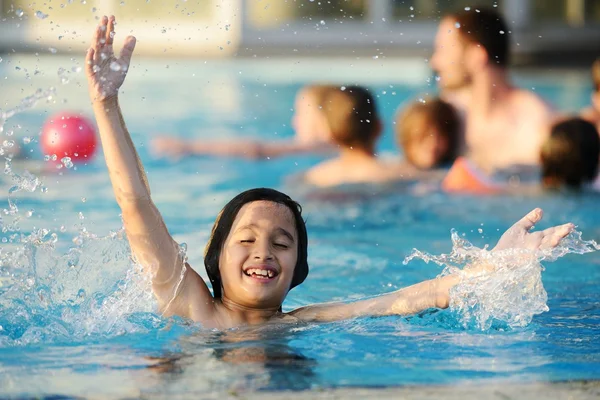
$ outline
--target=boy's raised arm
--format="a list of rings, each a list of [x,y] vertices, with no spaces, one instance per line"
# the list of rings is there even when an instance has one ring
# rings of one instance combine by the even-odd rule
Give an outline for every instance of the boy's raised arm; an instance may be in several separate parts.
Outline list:
[[[91,98],[110,178],[117,202],[121,209],[126,232],[134,257],[152,276],[153,291],[158,300],[162,312],[190,317],[193,302],[195,315],[199,312],[209,318],[214,308],[212,297],[205,283],[191,268],[187,268],[183,282],[184,265],[179,246],[170,235],[159,212],[150,197],[150,191],[144,170],[123,119],[118,101],[118,92],[126,76],[136,41],[133,36],[127,37],[119,58],[114,57],[113,48],[115,17],[108,18],[104,16],[96,29],[91,47],[86,54],[86,70]],[[194,299],[188,298],[190,292]]]

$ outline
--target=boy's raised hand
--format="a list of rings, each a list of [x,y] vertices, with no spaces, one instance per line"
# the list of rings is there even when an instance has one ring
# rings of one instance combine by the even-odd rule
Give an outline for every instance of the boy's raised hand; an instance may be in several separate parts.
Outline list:
[[[526,249],[535,251],[544,249],[548,249],[556,247],[562,239],[570,233],[574,229],[574,225],[570,223],[549,228],[541,231],[530,233],[534,225],[542,219],[543,213],[541,209],[537,208],[530,212],[506,231],[501,237],[493,251],[503,250],[512,248],[519,249]]]
[[[111,17],[103,16],[100,23],[97,27],[94,34],[91,45],[86,54],[86,73],[89,85],[90,96],[93,102],[102,101],[106,99],[117,95],[119,89],[123,83],[129,67],[131,58],[135,47],[136,41],[135,37],[129,36],[126,38],[122,49],[119,58],[115,57],[113,49],[115,17]]]

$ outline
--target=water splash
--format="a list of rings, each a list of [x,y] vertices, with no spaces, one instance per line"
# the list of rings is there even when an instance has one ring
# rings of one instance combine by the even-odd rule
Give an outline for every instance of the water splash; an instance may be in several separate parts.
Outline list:
[[[122,231],[113,232],[103,238],[88,232],[82,219],[77,235],[73,238],[67,238],[63,227],[55,231],[44,228],[34,228],[28,233],[21,231],[20,223],[23,219],[15,196],[24,191],[45,193],[45,188],[40,179],[28,171],[18,172],[13,170],[11,153],[4,152],[5,163],[4,174],[10,184],[7,199],[8,207],[2,211],[0,222],[3,235],[0,251],[0,347],[27,345],[32,343],[67,342],[78,341],[90,336],[110,337],[128,332],[145,332],[164,323],[161,317],[153,313],[155,305],[147,274],[131,260],[129,246]],[[4,132],[5,123],[15,115],[32,108],[41,100],[53,101],[55,88],[41,90],[22,100],[17,107],[4,111],[0,110],[0,132],[12,137],[12,132]],[[59,251],[59,246],[64,245],[65,239],[70,240],[67,251]],[[71,159],[63,158],[62,162],[68,169],[71,164]],[[28,218],[33,211],[28,210],[23,213]]]
[[[453,230],[451,236],[453,247],[449,254],[433,255],[415,249],[404,261],[405,265],[415,258],[421,259],[428,263],[432,262],[444,267],[440,276],[454,274],[460,277],[460,283],[450,290],[450,309],[458,316],[460,324],[466,328],[488,330],[496,323],[505,324],[512,328],[527,326],[535,315],[547,311],[547,294],[542,283],[541,274],[544,269],[541,262],[546,261],[554,261],[569,253],[582,254],[600,250],[600,245],[592,240],[586,241],[581,238],[582,232],[575,231],[562,240],[556,248],[535,251],[520,249],[509,249],[498,251],[477,248]]]

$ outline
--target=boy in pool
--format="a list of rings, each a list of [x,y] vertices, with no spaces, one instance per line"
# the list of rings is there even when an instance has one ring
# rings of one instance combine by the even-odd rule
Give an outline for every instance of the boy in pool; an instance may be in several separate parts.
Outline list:
[[[163,314],[181,316],[199,322],[204,326],[223,329],[237,326],[259,324],[276,319],[315,321],[331,321],[357,317],[397,314],[410,314],[434,307],[444,308],[449,306],[449,290],[461,281],[458,275],[450,275],[423,282],[376,298],[350,303],[333,303],[303,307],[288,313],[282,313],[281,306],[289,290],[302,283],[308,274],[307,251],[308,240],[300,206],[284,194],[271,189],[255,189],[241,193],[228,203],[217,217],[206,251],[205,266],[213,288],[212,295],[202,278],[186,263],[178,245],[170,235],[152,199],[145,174],[123,119],[118,100],[118,93],[128,71],[136,40],[133,36],[127,37],[119,58],[113,55],[114,18],[104,16],[96,29],[92,44],[86,55],[86,71],[92,103],[116,200],[121,209],[126,232],[134,258],[151,275],[153,291]],[[553,247],[574,228],[570,223],[533,233],[528,232],[541,218],[541,210],[536,209],[514,225],[500,239],[496,250],[516,247],[534,250]],[[473,266],[468,273],[480,273],[486,266]]]
[[[315,166],[306,172],[303,177],[306,183],[319,187],[328,187],[346,184],[379,183],[402,179],[402,172],[395,161],[383,160],[375,154],[376,143],[381,134],[382,126],[374,99],[368,89],[358,86],[351,86],[340,88],[336,88],[328,92],[324,99],[323,113],[333,141],[339,148],[339,156],[323,162]]]
[[[434,98],[424,102],[416,101],[405,108],[397,115],[395,126],[396,141],[399,148],[403,149],[405,160],[404,166],[408,170],[415,170],[421,174],[452,164],[459,153],[461,138],[461,121],[458,113],[452,105],[438,98]]]
[[[581,112],[581,116],[585,119],[594,124],[600,133],[600,57],[594,63],[592,67],[592,78],[594,90],[592,94],[592,105]]]
[[[321,154],[332,154],[336,149],[332,142],[330,132],[321,112],[324,96],[335,87],[328,85],[309,85],[302,88],[296,96],[292,124],[295,134],[293,140],[266,142],[268,141],[236,140],[221,141],[199,140],[188,140],[165,136],[152,139],[152,149],[155,155],[177,158],[204,155],[260,159],[273,158],[296,154],[316,153]]]

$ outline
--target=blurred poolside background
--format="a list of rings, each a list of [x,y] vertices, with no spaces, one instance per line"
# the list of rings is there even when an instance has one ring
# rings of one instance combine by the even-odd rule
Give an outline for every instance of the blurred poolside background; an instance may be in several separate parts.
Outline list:
[[[114,14],[127,31],[118,34],[130,33],[139,36],[137,54],[171,57],[257,57],[270,55],[299,56],[368,56],[380,58],[405,55],[430,57],[437,23],[444,13],[477,6],[499,7],[509,23],[513,49],[518,64],[552,63],[587,66],[600,51],[600,1],[596,0],[350,0],[63,0],[54,1],[3,0],[0,4],[0,53],[24,52],[56,54],[80,54],[88,46],[91,28],[102,14]]]

